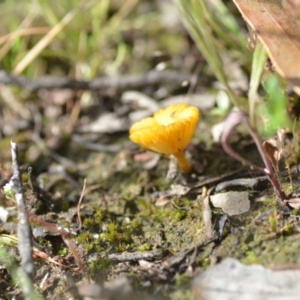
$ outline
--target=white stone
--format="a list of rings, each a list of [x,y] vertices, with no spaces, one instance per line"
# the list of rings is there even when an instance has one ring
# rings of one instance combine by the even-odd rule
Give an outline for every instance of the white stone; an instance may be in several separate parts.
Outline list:
[[[249,211],[250,207],[250,203],[247,191],[238,192],[236,191],[228,191],[230,192],[220,193],[210,196],[210,199],[214,207],[220,208],[222,209],[224,213],[228,214],[230,216],[234,215],[238,215],[246,212]]]

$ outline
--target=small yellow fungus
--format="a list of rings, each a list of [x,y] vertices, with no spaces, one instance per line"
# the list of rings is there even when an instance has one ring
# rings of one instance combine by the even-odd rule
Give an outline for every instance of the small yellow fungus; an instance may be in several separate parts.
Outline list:
[[[167,155],[173,155],[177,159],[180,169],[184,172],[189,172],[191,168],[190,164],[186,159],[184,151],[192,138],[199,118],[199,112],[198,108],[184,104],[175,104],[156,112],[153,117],[149,117],[133,124],[130,130],[130,139],[141,146],[150,150]]]

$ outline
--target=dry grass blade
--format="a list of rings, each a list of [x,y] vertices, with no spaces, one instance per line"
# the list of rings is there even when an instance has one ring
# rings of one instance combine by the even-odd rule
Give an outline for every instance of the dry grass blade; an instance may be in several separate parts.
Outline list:
[[[23,72],[26,67],[38,56],[44,48],[48,46],[51,42],[64,28],[82,9],[82,1],[81,4],[65,15],[65,17],[55,26],[38,42],[16,66],[13,73],[15,74],[19,74]]]
[[[4,35],[0,37],[0,45],[4,44],[4,43],[12,41],[18,38],[19,37],[23,36],[39,35],[48,33],[50,29],[49,27],[32,27],[30,28],[24,28],[18,29],[15,31]],[[1,59],[3,57],[1,56],[0,56]]]
[[[73,242],[68,238],[67,237],[62,235],[62,238],[64,242],[65,243],[72,254],[75,260],[77,265],[84,274],[88,281],[90,281],[90,277],[85,267],[85,265],[82,259],[79,255]]]
[[[279,1],[275,0],[263,1],[253,0],[249,1],[239,0],[234,0],[234,1],[244,18],[257,35],[259,39],[265,47],[271,60],[279,74],[290,81],[294,85],[294,89],[300,96],[300,59],[300,29],[296,22],[288,12],[284,10]]]
[[[222,61],[220,57],[217,41],[211,33],[211,12],[208,10],[206,1],[195,1],[173,0],[177,6],[183,22],[187,29],[191,35],[202,54],[208,62],[210,66],[215,74],[217,78],[226,88],[226,90],[232,102],[238,107],[240,107],[235,95],[228,83],[224,70]]]
[[[10,34],[0,38],[0,44],[4,43],[0,50],[0,60],[2,60],[9,51],[12,48],[16,41],[18,37],[20,37],[22,32],[26,30],[32,23],[36,16],[36,14],[37,10],[34,8],[23,21],[20,25],[18,29],[15,31],[10,33]]]

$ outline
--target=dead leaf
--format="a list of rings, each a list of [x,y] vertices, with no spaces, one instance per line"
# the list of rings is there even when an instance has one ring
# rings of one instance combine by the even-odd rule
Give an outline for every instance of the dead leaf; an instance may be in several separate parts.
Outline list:
[[[160,159],[160,155],[152,152],[150,151],[142,151],[144,152],[137,153],[134,155],[133,160],[136,162],[142,162],[143,164],[143,168],[144,170],[148,170],[152,169],[157,166],[158,163]]]
[[[279,171],[279,167],[278,163],[280,159],[280,155],[279,150],[276,146],[272,145],[270,142],[266,141],[264,141],[262,145],[266,153],[266,154],[270,161],[274,170],[278,175]]]
[[[146,162],[152,159],[155,155],[155,153],[148,151],[142,151],[144,152],[136,153],[133,158],[135,162]]]
[[[293,198],[287,201],[288,205],[295,209],[299,210],[300,208],[300,198]]]
[[[300,29],[293,17],[282,6],[278,0],[252,0],[248,1],[242,0],[233,0],[244,18],[249,25],[256,34],[266,49],[268,54],[278,73],[294,85],[294,91],[300,96]]]
[[[179,184],[174,184],[172,185],[171,186],[171,192],[173,195],[180,196],[186,195],[191,189],[190,187]]]
[[[300,17],[300,1],[298,0],[282,0],[282,5],[295,19],[299,19]]]
[[[171,202],[171,197],[168,195],[164,195],[160,196],[157,200],[156,199],[155,206],[160,207],[162,207],[166,205]]]

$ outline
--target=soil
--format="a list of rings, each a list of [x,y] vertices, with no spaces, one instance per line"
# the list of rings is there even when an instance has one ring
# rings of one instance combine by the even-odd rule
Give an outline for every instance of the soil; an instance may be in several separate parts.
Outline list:
[[[213,235],[208,237],[203,215],[203,200],[200,196],[208,189],[218,183],[232,180],[232,176],[214,181],[219,175],[241,170],[233,178],[254,178],[258,175],[244,168],[225,154],[219,144],[214,144],[208,149],[203,149],[204,142],[197,142],[197,136],[188,149],[195,169],[188,175],[179,175],[174,183],[167,180],[168,159],[163,157],[149,170],[145,169],[145,162],[135,162],[137,155],[153,158],[153,154],[138,149],[129,142],[127,133],[106,136],[110,143],[121,147],[119,153],[95,152],[86,150],[71,142],[66,143],[65,157],[73,164],[63,169],[46,155],[39,156],[29,178],[26,165],[22,165],[23,179],[34,238],[35,288],[47,299],[65,299],[73,296],[79,298],[88,295],[98,298],[104,294],[110,299],[117,299],[119,294],[138,299],[142,296],[148,299],[191,299],[190,283],[196,274],[227,257],[234,257],[246,264],[260,264],[270,267],[299,265],[299,213],[282,204],[267,180],[263,186],[251,189],[242,185],[228,189],[248,191],[251,203],[251,209],[242,215],[226,216],[221,209],[211,207],[212,213]],[[15,295],[17,299],[22,299],[21,291],[11,281],[6,262],[2,261],[0,286],[2,291],[1,299],[8,299]],[[236,144],[237,150],[259,163],[254,144],[245,139]],[[13,215],[1,228],[1,234],[16,235],[17,218]],[[297,175],[293,175],[293,189],[288,176],[282,177],[281,182],[286,191],[297,190],[300,185]],[[18,264],[19,260],[15,243],[7,246],[11,259]],[[13,203],[2,195],[2,200],[7,207],[13,207]],[[82,202],[78,204],[85,178],[86,185]],[[181,192],[182,188],[198,186],[185,194]],[[47,165],[47,159],[50,163],[44,172],[36,170]],[[20,157],[22,161],[22,143],[20,142]],[[101,288],[101,293],[95,291],[95,287]],[[3,183],[6,175],[2,169]],[[195,172],[196,165],[202,172]],[[127,278],[119,285],[120,278]],[[211,179],[211,183],[201,185]],[[65,236],[62,231],[70,232]]]

